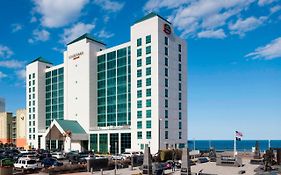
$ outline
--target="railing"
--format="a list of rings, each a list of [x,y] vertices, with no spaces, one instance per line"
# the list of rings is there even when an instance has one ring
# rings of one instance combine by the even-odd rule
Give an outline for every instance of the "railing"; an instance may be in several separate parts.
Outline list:
[[[90,130],[115,130],[126,129],[130,129],[131,128],[130,125],[126,125],[122,126],[114,126],[100,127],[91,127]]]

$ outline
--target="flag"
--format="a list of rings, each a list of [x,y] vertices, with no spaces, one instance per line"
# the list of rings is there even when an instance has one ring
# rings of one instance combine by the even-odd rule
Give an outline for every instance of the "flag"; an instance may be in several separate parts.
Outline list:
[[[237,141],[241,141],[241,140],[243,136],[244,135],[240,132],[238,131],[234,132],[236,133],[236,139]]]

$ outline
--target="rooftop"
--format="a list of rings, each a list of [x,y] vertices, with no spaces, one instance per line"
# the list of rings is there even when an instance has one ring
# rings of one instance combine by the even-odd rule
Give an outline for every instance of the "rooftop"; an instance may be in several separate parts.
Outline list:
[[[86,38],[87,39],[88,39],[101,44],[103,45],[107,45],[102,42],[98,40],[92,36],[88,33],[86,33],[81,36],[68,43],[67,45],[69,45],[76,42]]]
[[[37,61],[49,64],[53,64],[42,57],[39,57],[35,59],[29,63],[29,64],[33,63]]]
[[[141,22],[147,20],[156,16],[160,18],[170,24],[171,24],[169,21],[161,16],[154,12],[152,12],[148,14],[135,22],[134,24],[140,23]]]
[[[70,130],[72,132],[70,133],[77,134],[84,134],[86,133],[84,129],[82,127],[77,121],[73,120],[57,120],[56,118],[56,120],[60,126],[61,126],[64,131]]]

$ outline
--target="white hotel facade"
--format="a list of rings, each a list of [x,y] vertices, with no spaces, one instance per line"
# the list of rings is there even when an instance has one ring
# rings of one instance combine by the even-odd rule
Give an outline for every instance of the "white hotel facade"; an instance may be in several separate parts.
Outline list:
[[[26,68],[26,104],[28,118],[27,123],[27,143],[32,147],[50,149],[58,148],[66,151],[91,149],[97,152],[106,152],[115,153],[115,149],[120,153],[128,149],[135,150],[143,150],[145,144],[150,144],[152,154],[156,153],[159,148],[178,147],[184,147],[187,142],[187,52],[186,41],[176,36],[170,23],[155,13],[151,13],[132,24],[130,41],[114,47],[106,48],[105,44],[86,34],[67,44],[67,48],[64,54],[64,63],[56,66],[40,57],[28,64]]]

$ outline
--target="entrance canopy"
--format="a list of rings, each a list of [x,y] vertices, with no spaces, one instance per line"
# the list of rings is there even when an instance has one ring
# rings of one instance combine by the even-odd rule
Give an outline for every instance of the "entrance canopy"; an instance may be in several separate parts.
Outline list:
[[[58,120],[54,119],[49,128],[47,129],[44,135],[45,135],[46,140],[62,140],[66,137],[70,137],[72,141],[73,140],[78,140],[76,141],[84,140],[88,140],[88,135],[82,127],[77,121],[73,120]]]

